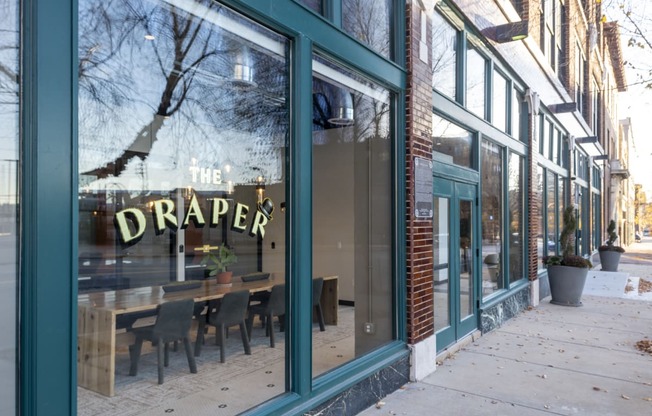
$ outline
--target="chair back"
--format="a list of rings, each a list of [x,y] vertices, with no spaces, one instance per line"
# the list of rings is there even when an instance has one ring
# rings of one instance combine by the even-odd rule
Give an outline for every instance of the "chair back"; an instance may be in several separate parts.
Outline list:
[[[285,308],[286,304],[285,299],[285,284],[280,284],[272,287],[271,293],[267,305],[267,313],[272,312],[273,316],[285,315]]]
[[[158,306],[157,318],[152,331],[152,335],[153,339],[160,339],[164,342],[168,342],[180,339],[186,337],[191,326],[192,322],[194,303],[194,299],[185,299],[181,300],[167,302]]]
[[[209,322],[214,326],[223,325],[230,326],[240,324],[245,320],[249,301],[249,290],[239,290],[241,291],[229,292],[222,297],[218,312],[209,314]]]
[[[320,278],[313,279],[312,286],[312,302],[313,306],[315,306],[320,303],[321,294],[323,289],[323,285],[324,281],[322,277],[318,277]]]

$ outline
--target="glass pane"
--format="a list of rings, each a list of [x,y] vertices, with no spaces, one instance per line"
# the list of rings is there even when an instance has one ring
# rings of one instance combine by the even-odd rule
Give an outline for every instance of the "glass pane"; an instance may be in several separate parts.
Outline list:
[[[213,2],[118,1],[82,0],[79,5],[79,244],[78,351],[78,409],[79,415],[100,415],[164,413],[173,407],[178,414],[206,414],[225,407],[234,415],[285,391],[285,337],[279,330],[277,312],[268,323],[276,337],[274,349],[258,318],[267,302],[285,306],[285,290],[268,291],[285,282],[286,226],[283,204],[286,199],[286,143],[289,132],[287,40]],[[176,352],[170,352],[169,365],[163,369],[164,384],[158,387],[156,335],[162,326],[174,328],[167,340],[187,339]],[[236,335],[249,306],[255,314],[249,349],[245,338]],[[218,323],[230,315],[225,327],[233,326],[230,337],[219,336]]]
[[[460,235],[460,286],[459,290],[460,320],[463,320],[474,313],[473,308],[473,293],[474,287],[473,283],[472,262],[473,256],[471,251],[473,246],[473,215],[472,210],[473,202],[466,200],[460,200],[460,221],[459,225]]]
[[[544,180],[544,171],[541,166],[537,166],[536,181],[533,196],[534,217],[538,219],[537,224],[538,228],[537,237],[537,258],[539,259],[538,266],[538,270],[543,270],[544,266],[542,260],[544,253],[545,218],[543,215],[543,202]]]
[[[510,232],[509,251],[509,278],[510,282],[514,282],[524,277],[524,255],[527,247],[526,244],[524,222],[524,213],[525,167],[524,158],[516,154],[510,154],[508,177],[509,183],[509,228]]]
[[[392,139],[390,117],[390,95],[388,91],[370,81],[340,68],[325,59],[318,57],[313,61],[313,191],[313,276],[338,276],[339,299],[342,304],[355,306],[340,306],[337,327],[327,326],[325,331],[313,330],[313,375],[318,375],[367,353],[393,339],[392,313]]]
[[[502,181],[503,173],[502,168],[503,164],[502,149],[497,145],[484,139],[482,143],[481,156],[482,197],[481,201],[482,211],[482,257],[484,265],[482,275],[482,289],[483,295],[488,295],[504,287],[503,283],[502,246],[502,211],[503,185]]]
[[[469,168],[473,167],[472,151],[473,141],[473,134],[452,122],[442,118],[433,113],[433,157],[435,160],[458,165]]]
[[[433,14],[432,33],[432,54],[433,76],[433,87],[438,91],[452,99],[456,99],[456,85],[457,75],[456,66],[457,40],[459,31],[450,24],[442,15],[435,11]]]
[[[548,171],[547,176],[547,239],[547,255],[553,255],[558,253],[559,236],[558,233],[558,226],[561,227],[561,217],[559,220],[559,226],[557,222],[557,212],[556,207],[558,206],[556,200],[557,191],[556,187],[557,179],[556,175],[552,172]]]
[[[541,144],[541,151],[544,158],[549,159],[550,157],[550,141],[551,129],[552,127],[550,121],[544,117],[542,125]]]
[[[517,89],[512,89],[512,102],[511,109],[512,113],[511,118],[512,128],[511,133],[513,138],[520,140],[525,140],[525,137],[522,137],[522,115],[524,102],[523,101],[523,96]]]
[[[299,2],[314,11],[320,14],[324,13],[323,12],[323,0],[299,0]]]
[[[450,292],[449,275],[450,271],[449,264],[450,231],[449,232],[450,209],[450,200],[446,198],[434,197],[434,204],[433,227],[433,256],[434,272],[433,276],[434,294],[434,329],[437,331],[450,326]]]
[[[474,113],[479,117],[485,119],[485,71],[486,63],[484,58],[478,53],[470,42],[468,42],[467,56],[466,81],[466,105],[467,109]]]
[[[342,24],[345,31],[383,56],[387,58],[391,58],[391,48],[390,23],[392,15],[392,0],[342,0]]]
[[[0,240],[1,246],[0,285],[0,325],[2,332],[0,339],[0,415],[16,415],[16,399],[17,325],[18,251],[18,233],[19,189],[18,185],[19,161],[19,109],[20,105],[19,70],[19,10],[18,1],[9,0],[0,3],[0,185]]]
[[[498,71],[494,71],[493,83],[492,110],[492,124],[501,131],[506,131],[507,121],[507,81]]]

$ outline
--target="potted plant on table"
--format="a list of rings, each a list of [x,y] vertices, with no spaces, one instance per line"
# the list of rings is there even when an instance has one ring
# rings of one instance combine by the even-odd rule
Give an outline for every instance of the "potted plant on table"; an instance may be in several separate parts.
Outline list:
[[[206,271],[209,277],[215,276],[218,284],[231,284],[232,278],[232,272],[227,270],[228,266],[237,262],[237,258],[232,249],[223,244],[218,247],[218,248],[216,253],[207,252],[201,262],[202,265],[206,266]]]
[[[581,297],[589,268],[593,266],[589,259],[573,254],[575,250],[574,243],[574,238],[577,227],[577,223],[573,206],[570,206],[565,209],[563,216],[563,227],[560,237],[561,255],[553,255],[542,258],[547,268],[551,294],[552,298],[551,303],[566,306],[582,306]]]
[[[598,250],[603,271],[617,271],[621,255],[625,251],[623,247],[614,245],[615,241],[619,238],[615,231],[616,225],[615,221],[611,220],[607,229],[608,239],[604,245],[599,246]]]

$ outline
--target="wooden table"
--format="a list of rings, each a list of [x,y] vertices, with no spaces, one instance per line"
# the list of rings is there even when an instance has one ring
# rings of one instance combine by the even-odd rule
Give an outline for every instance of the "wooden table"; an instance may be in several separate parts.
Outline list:
[[[203,282],[199,288],[169,293],[165,293],[161,286],[157,286],[84,294],[78,295],[78,342],[77,367],[78,385],[107,396],[114,396],[116,335],[116,316],[129,313],[155,310],[159,304],[174,300],[192,298],[197,303],[221,298],[228,292],[246,289],[253,293],[271,290],[274,285],[284,283],[284,279],[269,279],[244,283],[235,278],[231,287],[218,286],[212,278]],[[331,325],[337,325],[338,295],[338,276],[326,276],[324,280],[321,301],[325,323]]]

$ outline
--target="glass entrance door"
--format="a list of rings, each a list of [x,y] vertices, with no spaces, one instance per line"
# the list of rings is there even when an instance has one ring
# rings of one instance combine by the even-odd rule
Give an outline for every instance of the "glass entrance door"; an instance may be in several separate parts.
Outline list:
[[[434,288],[434,318],[438,350],[445,348],[477,328],[476,289],[477,262],[476,223],[476,186],[443,179],[436,178],[434,182],[434,191],[433,244],[434,266],[433,282]]]

